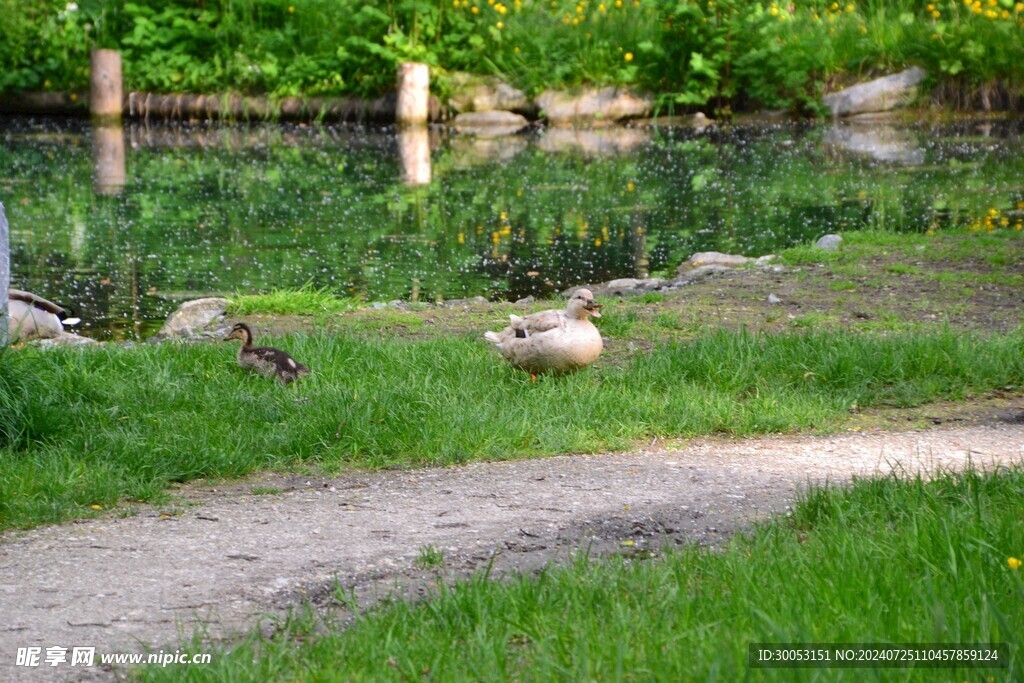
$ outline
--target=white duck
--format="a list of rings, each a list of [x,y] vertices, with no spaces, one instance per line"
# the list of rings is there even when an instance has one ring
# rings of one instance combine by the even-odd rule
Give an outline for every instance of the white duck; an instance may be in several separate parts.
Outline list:
[[[591,290],[580,288],[572,294],[565,310],[546,310],[523,317],[510,315],[511,325],[498,333],[487,331],[483,338],[495,344],[501,354],[513,365],[529,372],[534,379],[539,372],[563,372],[577,370],[595,361],[601,353],[603,345],[599,331],[590,320],[590,316],[599,317],[600,304],[595,303]]]
[[[73,325],[80,321],[76,318],[66,318],[67,311],[62,307],[32,293],[12,288],[8,292],[8,317],[9,335],[12,342],[37,338],[47,338],[59,336],[64,330],[64,325]]]

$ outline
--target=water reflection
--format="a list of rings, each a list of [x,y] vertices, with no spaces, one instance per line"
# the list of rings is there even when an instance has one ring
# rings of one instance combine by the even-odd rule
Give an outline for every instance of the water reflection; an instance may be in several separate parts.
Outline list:
[[[109,195],[118,194],[123,188],[126,182],[125,167],[125,140],[123,127],[119,124],[102,124],[93,127],[92,134],[94,169],[93,183],[96,194]]]
[[[712,128],[561,130],[498,139],[446,138],[435,128],[428,134],[347,127],[258,125],[128,126],[122,131],[29,119],[0,121],[0,195],[10,218],[13,285],[75,306],[90,336],[147,336],[183,299],[311,284],[371,300],[543,296],[578,283],[667,274],[694,252],[712,250],[757,256],[831,232],[871,227],[920,231],[975,222],[995,208],[1005,212],[1022,200],[1021,122],[995,121],[979,136],[976,123],[944,128],[842,129],[806,126]]]

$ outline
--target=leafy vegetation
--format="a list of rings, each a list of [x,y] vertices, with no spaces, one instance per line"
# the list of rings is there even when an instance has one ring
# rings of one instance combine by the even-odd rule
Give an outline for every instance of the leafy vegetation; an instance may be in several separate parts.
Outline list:
[[[1024,86],[1024,3],[1007,0],[898,0],[893,2],[805,0],[794,3],[735,0],[407,0],[366,4],[351,0],[235,0],[229,3],[92,0],[0,0],[0,91],[85,89],[90,47],[115,47],[124,53],[127,88],[146,91],[268,93],[273,96],[361,94],[375,96],[392,87],[396,64],[410,59],[431,64],[439,94],[445,94],[452,71],[495,73],[532,94],[547,88],[594,84],[631,85],[661,93],[664,108],[711,106],[722,116],[731,110],[760,106],[815,113],[824,85],[916,63],[956,90],[952,102],[987,108],[1012,105]]]
[[[748,646],[752,643],[1008,643],[1006,669],[872,669],[869,680],[922,682],[936,680],[1009,682],[1021,679],[1024,583],[1019,555],[1024,551],[1024,527],[1019,522],[1019,501],[1024,492],[1024,472],[1020,468],[990,473],[940,474],[930,481],[889,478],[856,481],[848,490],[814,488],[797,503],[790,518],[779,518],[733,539],[723,551],[687,547],[646,562],[625,559],[591,562],[584,555],[568,566],[548,568],[539,576],[491,582],[485,574],[453,586],[438,584],[436,596],[419,603],[393,602],[341,624],[308,611],[283,622],[271,637],[256,631],[243,643],[215,654],[212,665],[173,669],[141,668],[135,674],[144,681],[295,680],[518,680],[801,681],[862,680],[865,669],[821,668],[749,669]],[[197,641],[191,651],[209,649]]]

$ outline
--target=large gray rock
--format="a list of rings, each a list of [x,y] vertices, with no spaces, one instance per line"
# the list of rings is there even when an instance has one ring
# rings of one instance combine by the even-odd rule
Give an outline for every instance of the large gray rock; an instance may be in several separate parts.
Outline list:
[[[830,111],[833,117],[847,116],[857,114],[892,110],[909,104],[918,94],[917,86],[927,77],[927,71],[918,67],[913,67],[902,72],[853,86],[844,90],[826,95],[823,99],[825,105]]]
[[[512,135],[521,131],[529,125],[527,119],[521,115],[508,111],[487,111],[485,112],[471,112],[460,114],[453,119],[452,126],[457,133],[473,135],[479,137],[496,137]]]
[[[623,296],[638,295],[663,288],[667,285],[667,281],[661,278],[649,278],[645,279],[631,278],[619,278],[595,286],[591,288],[595,296]]]
[[[457,113],[474,112],[483,112],[495,110],[526,110],[529,106],[529,101],[525,93],[492,76],[481,76],[459,72],[452,75],[452,94],[448,102],[450,107]]]
[[[723,268],[735,268],[746,264],[752,260],[750,258],[740,255],[725,254],[720,252],[697,252],[679,266],[678,273],[681,275],[698,268],[709,266],[717,266]]]
[[[170,316],[157,334],[162,337],[189,337],[200,333],[213,324],[222,321],[230,300],[214,296],[185,302]]]
[[[650,116],[654,109],[653,99],[648,96],[639,96],[625,89],[613,87],[607,87],[599,89],[586,89],[581,92],[573,93],[551,90],[545,91],[535,101],[551,125],[570,125],[577,123],[613,122],[628,119]]]

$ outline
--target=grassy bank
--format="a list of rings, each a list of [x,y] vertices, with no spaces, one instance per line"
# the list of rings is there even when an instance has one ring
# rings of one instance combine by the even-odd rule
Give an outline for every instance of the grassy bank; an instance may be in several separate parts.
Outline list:
[[[234,362],[234,346],[221,343],[7,352],[0,368],[0,389],[9,408],[3,416],[4,445],[0,462],[0,529],[61,521],[129,501],[159,499],[168,483],[203,477],[237,476],[257,469],[317,463],[327,467],[447,464],[467,461],[622,448],[641,438],[719,433],[742,435],[840,427],[850,411],[880,405],[913,405],[941,399],[953,399],[1024,383],[1024,336],[1019,332],[987,336],[949,331],[875,336],[842,332],[769,335],[723,330],[654,348],[565,378],[543,378],[533,386],[525,375],[508,367],[476,334],[416,341],[319,334],[272,339],[314,369],[313,375],[288,388],[244,372]]]
[[[647,562],[623,560],[588,562],[584,557],[569,566],[550,568],[538,576],[493,582],[482,576],[450,587],[439,586],[437,596],[419,604],[396,602],[362,615],[346,628],[307,613],[284,622],[272,638],[254,635],[236,648],[215,653],[212,666],[146,668],[136,672],[145,681],[286,680],[463,680],[853,681],[1016,681],[1023,675],[1024,579],[1016,561],[1024,551],[1024,528],[1019,522],[1019,502],[1024,493],[1024,472],[1018,469],[993,474],[942,475],[932,481],[860,480],[848,491],[814,489],[796,505],[791,517],[776,520],[734,540],[720,553],[690,547]],[[748,644],[758,642],[889,643],[1008,643],[1010,656],[1004,669],[748,669]],[[207,651],[208,645],[196,644],[185,651]]]
[[[95,46],[116,48],[124,52],[126,88],[151,92],[268,93],[274,96],[363,94],[374,96],[393,87],[396,63],[419,60],[432,65],[435,90],[444,97],[452,87],[451,73],[459,70],[499,75],[533,95],[547,88],[587,84],[635,86],[661,94],[663,108],[712,107],[719,116],[734,110],[767,107],[816,112],[825,86],[915,63],[929,70],[950,104],[988,109],[1019,106],[1024,79],[1024,3],[1007,0],[802,1],[797,3],[678,0],[406,0],[390,3],[359,3],[352,0],[238,0],[228,3],[97,0],[73,4],[60,0],[0,0],[0,93],[30,90],[87,91],[89,49]]]

